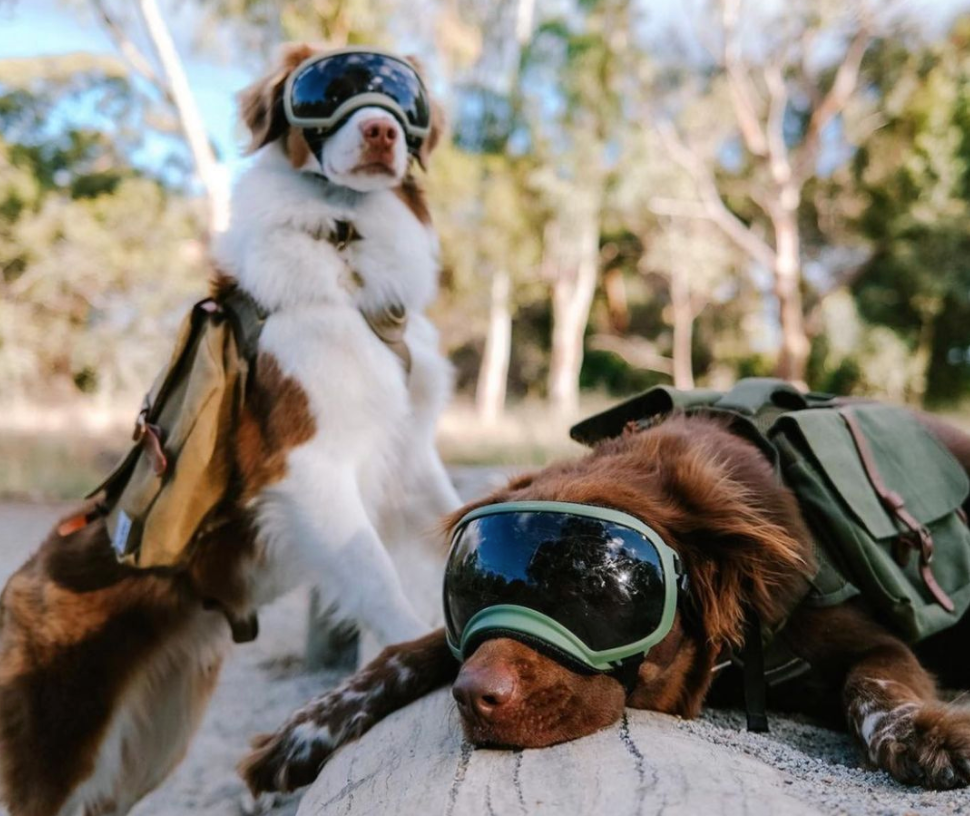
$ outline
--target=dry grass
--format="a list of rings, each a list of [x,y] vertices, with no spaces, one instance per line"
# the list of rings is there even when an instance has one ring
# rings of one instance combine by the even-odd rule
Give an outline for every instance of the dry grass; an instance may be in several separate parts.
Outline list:
[[[129,408],[132,401],[121,401],[111,410],[86,408],[0,411],[0,495],[34,499],[77,499],[99,483],[127,449],[130,424],[135,412]],[[482,465],[521,468],[541,466],[555,459],[580,455],[584,449],[569,439],[570,418],[558,418],[545,403],[535,400],[511,404],[504,417],[493,425],[482,424],[469,400],[456,400],[443,416],[439,425],[438,446],[448,465]],[[589,416],[616,402],[598,394],[583,399],[579,416]],[[947,420],[970,433],[970,411],[962,410],[940,414]]]
[[[438,431],[438,446],[443,458],[448,464],[469,465],[539,466],[558,458],[580,455],[584,448],[570,440],[568,430],[575,420],[558,417],[542,402],[532,401],[514,404],[498,422],[488,425],[481,423],[471,402],[458,400],[448,409],[440,420]],[[603,398],[590,400],[583,405],[579,416],[585,416],[600,410],[608,404]]]
[[[93,411],[81,407],[8,411],[0,412],[0,496],[32,499],[77,499],[93,489],[127,450],[130,424],[135,413],[124,400],[115,412]],[[556,458],[578,455],[584,449],[568,438],[569,420],[555,418],[544,404],[537,401],[513,405],[502,420],[491,426],[482,425],[470,403],[458,401],[443,416],[439,426],[439,447],[446,462],[451,465],[493,465],[517,467],[540,466]],[[583,404],[583,415],[595,412],[608,404],[602,397]]]

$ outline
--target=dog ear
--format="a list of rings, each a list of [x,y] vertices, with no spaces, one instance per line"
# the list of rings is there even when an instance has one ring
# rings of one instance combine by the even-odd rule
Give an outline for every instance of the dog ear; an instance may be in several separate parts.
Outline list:
[[[416,158],[423,171],[427,171],[430,155],[439,143],[447,127],[445,114],[437,102],[430,99],[430,132],[423,142]],[[413,66],[424,82],[426,74],[422,61],[414,55],[409,55],[404,58]]]
[[[680,445],[680,456],[670,456],[664,471],[664,491],[676,508],[665,521],[687,569],[691,601],[710,642],[741,645],[746,609],[750,604],[767,626],[778,623],[807,590],[807,580],[815,571],[812,540],[793,495],[777,481],[770,463],[754,446],[712,423],[706,429],[695,421],[679,430],[690,435],[690,446]],[[676,423],[668,423],[655,430],[677,433]]]
[[[777,623],[807,589],[806,576],[814,574],[812,542],[793,495],[778,482],[771,463],[754,445],[733,433],[720,420],[675,416],[652,428],[601,442],[587,459],[547,469],[528,497],[587,503],[624,510],[652,526],[683,559],[689,585],[687,615],[705,639],[719,648],[723,643],[741,643],[747,605],[753,606],[765,624]]]
[[[283,91],[287,77],[305,60],[317,53],[318,49],[308,44],[291,43],[282,47],[275,70],[241,91],[237,96],[242,120],[252,135],[246,152],[251,153],[287,134],[288,125],[283,105]]]
[[[430,130],[428,135],[422,144],[417,156],[418,163],[424,171],[427,171],[430,155],[439,143],[447,127],[445,114],[438,104],[432,100],[431,105]]]

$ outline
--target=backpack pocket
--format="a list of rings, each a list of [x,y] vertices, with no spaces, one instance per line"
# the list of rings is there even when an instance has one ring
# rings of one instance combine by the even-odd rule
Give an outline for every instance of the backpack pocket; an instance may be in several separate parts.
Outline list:
[[[775,423],[769,435],[778,449],[786,483],[793,489],[821,549],[889,625],[913,643],[955,624],[970,605],[970,534],[962,508],[970,492],[967,474],[950,453],[906,409],[874,404],[861,404],[840,408],[810,409],[786,414]]]
[[[106,522],[115,552],[121,562],[140,567],[176,567],[183,563],[192,542],[225,497],[231,473],[230,440],[245,374],[245,362],[240,360],[230,324],[217,313],[195,309],[181,332],[177,352],[148,395],[135,432],[138,443],[121,465],[98,490],[103,491],[108,512]]]

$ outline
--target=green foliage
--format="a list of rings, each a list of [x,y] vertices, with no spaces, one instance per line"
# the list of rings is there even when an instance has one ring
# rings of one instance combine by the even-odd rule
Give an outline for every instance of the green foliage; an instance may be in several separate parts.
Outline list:
[[[474,390],[486,332],[494,271],[509,272],[514,321],[509,394],[541,397],[549,365],[551,326],[550,283],[582,253],[579,237],[591,222],[599,228],[599,269],[620,270],[628,328],[616,329],[604,286],[597,291],[586,337],[619,333],[646,340],[661,358],[672,355],[673,271],[685,275],[693,320],[692,368],[701,385],[772,372],[777,339],[771,282],[752,273],[751,261],[705,218],[658,214],[656,198],[696,205],[696,184],[670,157],[650,126],[660,107],[674,116],[699,156],[717,167],[717,183],[731,212],[768,236],[771,221],[757,200],[769,182],[766,168],[742,150],[724,76],[708,69],[700,52],[652,46],[640,37],[646,5],[632,0],[571,0],[539,8],[533,35],[523,46],[511,35],[518,4],[471,0],[403,4],[387,0],[216,0],[201,7],[208,24],[228,30],[241,51],[270,57],[275,43],[289,39],[393,46],[433,35],[440,55],[431,61],[431,88],[445,89],[455,130],[434,156],[427,184],[442,246],[442,294],[433,314],[465,392]],[[77,53],[57,58],[0,61],[0,391],[33,397],[82,393],[103,397],[144,388],[162,359],[183,306],[205,286],[200,203],[189,195],[191,166],[174,130],[116,59]],[[813,337],[808,379],[814,388],[929,403],[965,400],[970,388],[970,137],[970,22],[967,17],[935,44],[899,30],[878,40],[864,61],[864,90],[825,136],[819,172],[804,185],[798,214],[806,307]],[[785,140],[795,153],[804,140],[812,108],[834,79],[832,67],[798,65],[799,32],[825,23],[821,57],[844,39],[847,25],[844,2],[796,2],[770,18],[764,52],[786,62]],[[618,395],[670,379],[604,351],[586,351],[581,386]],[[762,101],[768,97],[759,69],[751,71]]]
[[[935,404],[958,401],[970,387],[970,342],[966,330],[970,316],[970,233],[966,230],[970,217],[970,62],[966,50],[970,18],[957,21],[948,39],[931,48],[911,53],[893,42],[884,43],[869,66],[873,84],[880,92],[880,113],[886,120],[855,158],[853,170],[862,205],[857,228],[872,243],[872,255],[853,287],[861,315],[870,322],[887,327],[923,366],[921,381],[913,394]]]
[[[19,395],[40,399],[76,391],[112,393],[137,391],[148,385],[165,353],[173,323],[186,296],[203,288],[201,225],[194,203],[137,167],[134,158],[143,145],[143,104],[113,63],[72,55],[36,61],[34,72],[26,61],[0,62],[0,381],[6,398]]]

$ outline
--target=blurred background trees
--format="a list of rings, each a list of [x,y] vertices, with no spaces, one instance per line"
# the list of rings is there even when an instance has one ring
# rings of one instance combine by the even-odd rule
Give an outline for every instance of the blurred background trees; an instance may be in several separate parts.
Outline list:
[[[456,368],[459,390],[484,423],[499,424],[507,406],[535,399],[565,418],[578,414],[581,393],[617,396],[661,382],[722,386],[739,376],[776,373],[811,386],[935,406],[958,406],[970,393],[970,50],[970,22],[958,0],[930,15],[874,0],[793,0],[784,4],[715,0],[669,5],[636,0],[214,0],[179,0],[60,0],[56,10],[105,31],[113,51],[0,61],[0,402],[117,401],[146,387],[163,357],[180,312],[205,289],[207,233],[216,228],[230,161],[206,136],[181,60],[199,52],[259,75],[284,39],[379,44],[419,55],[452,123],[427,180],[442,245],[442,294],[434,314]]]

